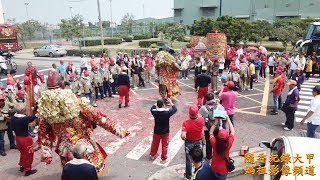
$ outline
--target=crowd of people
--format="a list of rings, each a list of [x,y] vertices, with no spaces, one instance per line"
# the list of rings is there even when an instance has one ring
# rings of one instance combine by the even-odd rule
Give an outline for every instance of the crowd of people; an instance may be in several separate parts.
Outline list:
[[[179,53],[175,54],[177,68],[180,70],[178,78],[187,79],[192,77],[188,74],[194,70],[194,88],[198,95],[195,101],[198,104],[189,106],[189,118],[182,123],[181,137],[185,142],[185,154],[186,162],[185,179],[226,179],[228,172],[232,171],[232,161],[229,156],[230,150],[234,141],[235,128],[234,128],[237,96],[240,91],[253,90],[254,83],[259,83],[268,77],[267,72],[273,77],[273,86],[272,90],[274,107],[270,114],[278,115],[280,109],[285,112],[286,118],[284,130],[291,131],[294,127],[294,116],[299,100],[299,92],[305,79],[304,72],[306,72],[306,80],[318,72],[319,66],[316,55],[306,57],[301,53],[297,54],[275,53],[268,54],[265,49],[240,46],[236,49],[228,46],[227,59],[212,61],[205,55],[201,56],[195,56],[183,47]],[[1,113],[0,118],[0,155],[5,156],[4,141],[4,135],[7,131],[10,143],[10,149],[18,148],[21,153],[20,162],[20,171],[25,171],[26,177],[37,172],[31,168],[33,157],[33,150],[26,148],[33,144],[32,137],[37,133],[35,119],[36,108],[35,104],[40,97],[42,92],[49,88],[70,89],[76,96],[88,98],[91,107],[97,107],[96,101],[107,97],[112,98],[114,94],[119,94],[118,107],[121,108],[125,98],[124,107],[129,107],[129,89],[135,90],[151,82],[151,76],[156,82],[160,80],[153,53],[149,51],[144,54],[128,56],[128,54],[119,52],[116,58],[111,58],[104,52],[98,62],[93,54],[88,61],[82,54],[80,64],[80,73],[71,61],[66,66],[64,61],[60,61],[60,65],[53,64],[50,73],[58,74],[57,82],[47,81],[47,87],[43,87],[45,82],[44,75],[38,72],[29,61],[22,87],[15,75],[16,73],[13,69],[8,76],[6,87],[1,87],[0,102]],[[155,122],[150,154],[150,159],[156,159],[160,141],[162,145],[161,163],[166,163],[168,159],[169,129],[170,119],[178,110],[169,97],[157,101],[150,110]],[[312,102],[308,113],[301,123],[308,121],[308,137],[314,137],[316,129],[320,124],[316,117],[320,107],[319,102],[320,86],[313,89],[313,94],[316,98]],[[85,164],[88,162],[83,160],[83,146],[76,147],[74,153],[75,159],[66,164],[62,177],[66,179],[73,179],[70,177],[81,177],[76,172],[80,170],[73,166],[81,162]],[[282,94],[285,88],[285,81],[289,87],[289,91],[286,101],[282,104]],[[96,179],[96,175],[90,171],[90,177]],[[33,149],[38,150],[41,142],[37,141],[38,145]],[[196,169],[192,173],[192,163]]]

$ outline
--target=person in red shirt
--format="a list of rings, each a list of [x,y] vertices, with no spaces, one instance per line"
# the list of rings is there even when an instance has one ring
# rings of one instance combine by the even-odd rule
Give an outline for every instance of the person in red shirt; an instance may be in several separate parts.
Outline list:
[[[214,117],[216,118],[215,122],[212,126],[210,130],[210,140],[212,147],[213,151],[212,156],[211,166],[218,180],[225,180],[227,177],[228,172],[225,159],[230,159],[229,154],[230,154],[230,150],[233,144],[235,131],[233,126],[228,116],[225,115],[225,113],[215,113]],[[218,136],[216,138],[213,133],[220,120],[224,121],[227,120],[227,128],[225,129],[221,128],[218,132]]]
[[[203,130],[203,129],[205,122],[203,117],[198,117],[198,106],[196,105],[193,105],[189,106],[189,117],[191,118],[183,122],[182,126],[182,130],[181,137],[185,142],[185,149],[186,165],[185,176],[187,179],[191,179],[192,173],[192,163],[188,155],[190,150],[193,148],[197,146],[202,148],[202,141],[204,137]]]
[[[267,62],[267,57],[265,55],[261,55],[261,66],[260,77],[263,77],[265,79],[266,78],[266,74]]]
[[[273,88],[270,93],[274,94],[273,95],[274,108],[271,112],[272,115],[276,115],[278,114],[279,104],[279,99],[282,92],[284,88],[284,79],[282,75],[282,70],[278,68],[275,76]]]
[[[97,70],[98,66],[95,60],[95,56],[93,54],[91,55],[90,64],[91,68],[94,69],[96,68]]]
[[[144,68],[144,73],[145,79],[147,83],[150,83],[151,79],[151,74],[153,63],[151,58],[150,57],[149,52],[148,54],[147,52],[146,57],[144,61],[145,61]]]

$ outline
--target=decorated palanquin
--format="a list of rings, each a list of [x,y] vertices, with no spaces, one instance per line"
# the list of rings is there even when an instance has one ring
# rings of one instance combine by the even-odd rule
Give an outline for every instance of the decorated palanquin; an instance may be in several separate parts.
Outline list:
[[[41,157],[41,160],[50,165],[52,158],[52,148],[60,157],[62,167],[69,161],[73,159],[72,149],[75,145],[80,143],[86,146],[86,151],[84,154],[85,159],[92,163],[95,167],[99,176],[103,176],[106,172],[106,168],[105,161],[107,157],[107,154],[99,144],[95,141],[93,131],[93,126],[97,125],[114,134],[122,138],[128,136],[129,132],[112,121],[105,115],[100,112],[96,112],[93,107],[89,105],[89,102],[87,98],[78,99],[72,91],[68,89],[53,89],[42,92],[41,97],[38,101],[38,110],[37,117],[40,119],[38,137],[43,150]]]
[[[212,61],[214,61],[227,58],[227,39],[225,34],[223,33],[213,32],[215,33],[208,33],[206,36],[207,55],[208,58]]]
[[[180,70],[180,68],[175,59],[170,53],[163,51],[161,51],[156,55],[155,60],[156,68],[159,78],[159,92],[162,98],[165,99],[173,97],[180,95],[180,88],[178,84],[176,79]]]

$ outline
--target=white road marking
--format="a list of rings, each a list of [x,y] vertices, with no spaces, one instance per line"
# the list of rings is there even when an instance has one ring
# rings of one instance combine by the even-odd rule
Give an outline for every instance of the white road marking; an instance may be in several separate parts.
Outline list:
[[[299,104],[303,104],[310,105],[311,103],[311,101],[300,100],[299,103]]]
[[[142,141],[131,150],[125,157],[131,159],[135,160],[139,160],[141,157],[142,156],[150,149],[152,141],[153,133],[153,131],[152,131],[149,136],[145,137]]]
[[[295,121],[300,123],[301,122],[303,118],[299,118],[297,117],[296,116]],[[307,123],[306,121],[305,123]]]
[[[312,92],[313,91],[312,88],[301,88],[301,89],[300,93],[301,91],[305,91]]]
[[[314,85],[308,85],[302,84],[301,87],[310,88],[314,88]]]
[[[141,124],[141,122],[136,123],[133,127],[128,128],[128,130],[131,134],[125,138],[117,140],[117,141],[112,142],[105,147],[104,150],[109,154],[113,154],[126,142],[131,138],[135,136],[136,134],[137,133],[133,131],[137,131],[142,129]]]
[[[307,99],[311,100],[315,97],[301,95],[300,96],[299,95],[300,99]]]
[[[159,165],[162,166],[167,167],[171,161],[172,161],[175,156],[179,151],[181,147],[184,143],[184,141],[180,138],[181,132],[182,131],[178,131],[176,134],[169,143],[167,157],[168,155],[168,159],[166,163],[164,164],[160,163],[161,159],[161,158],[160,154],[153,162],[153,164]],[[160,150],[161,153],[161,148],[159,148]]]
[[[43,72],[48,71],[52,68],[46,68],[48,69],[44,69],[37,71],[39,72]],[[15,78],[17,78],[25,76],[25,74],[18,74],[20,75],[16,75]],[[4,78],[0,80],[1,81],[5,81],[9,78]]]
[[[304,92],[306,91],[300,91],[299,94],[302,95],[312,95],[312,92],[310,91]]]
[[[307,112],[297,111],[296,110],[295,115],[303,116],[307,115]]]
[[[309,82],[304,82],[303,85],[313,85],[314,86],[319,85],[319,82],[311,82],[307,81]]]
[[[298,105],[298,109],[302,109],[307,110],[309,109],[309,106]]]

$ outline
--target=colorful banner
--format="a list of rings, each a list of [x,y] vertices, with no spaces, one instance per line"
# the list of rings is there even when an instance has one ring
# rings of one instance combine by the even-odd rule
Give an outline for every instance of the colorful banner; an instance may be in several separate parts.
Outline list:
[[[207,44],[207,54],[208,58],[213,61],[218,60],[222,58],[226,59],[227,51],[226,53],[227,47],[227,39],[225,34],[223,33],[208,33],[206,37],[207,41],[206,46]]]

